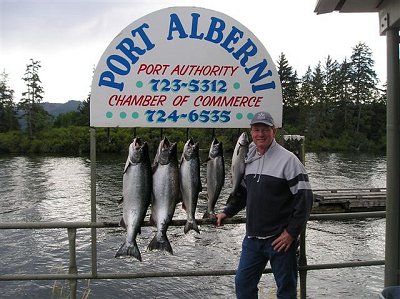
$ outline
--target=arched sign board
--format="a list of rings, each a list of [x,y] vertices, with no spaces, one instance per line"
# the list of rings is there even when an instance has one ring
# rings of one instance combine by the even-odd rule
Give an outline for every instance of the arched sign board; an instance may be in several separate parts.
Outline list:
[[[103,54],[96,68],[92,84],[90,106],[90,125],[94,127],[175,127],[218,128],[247,128],[254,113],[258,111],[269,111],[274,118],[278,128],[282,126],[282,94],[280,80],[274,64],[269,54],[254,34],[241,24],[227,15],[212,10],[195,7],[172,7],[153,12],[132,23],[116,36]]]

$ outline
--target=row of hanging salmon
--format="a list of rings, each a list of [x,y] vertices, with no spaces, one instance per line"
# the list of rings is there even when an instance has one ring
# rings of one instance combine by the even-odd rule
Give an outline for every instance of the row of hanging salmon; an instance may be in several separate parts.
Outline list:
[[[177,158],[177,142],[172,143],[165,137],[160,142],[153,163],[150,162],[148,143],[137,136],[129,146],[129,151],[123,174],[123,216],[119,224],[127,230],[125,241],[116,253],[116,257],[128,255],[142,261],[141,254],[137,245],[136,236],[141,231],[141,227],[149,207],[151,208],[150,221],[157,229],[156,234],[147,247],[148,250],[159,250],[166,251],[172,254],[173,250],[167,236],[167,229],[173,217],[177,203],[182,201],[182,205],[186,212],[187,220],[184,229],[185,233],[193,230],[199,233],[200,231],[196,222],[195,213],[199,194],[202,190],[200,172],[199,143],[190,138],[184,146],[180,161]],[[206,178],[208,203],[203,218],[215,218],[214,209],[224,184],[225,176],[225,168],[222,142],[214,138],[210,147],[207,162]],[[233,153],[231,170],[232,182],[231,195],[237,190],[243,178],[244,172],[244,159],[247,153],[249,143],[247,135],[244,131],[238,139]]]

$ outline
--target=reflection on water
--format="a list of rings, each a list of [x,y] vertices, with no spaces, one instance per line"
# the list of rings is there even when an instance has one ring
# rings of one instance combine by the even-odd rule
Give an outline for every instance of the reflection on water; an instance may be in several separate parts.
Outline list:
[[[307,230],[307,258],[309,264],[321,264],[354,261],[379,260],[384,259],[384,245],[385,219],[368,219],[370,220],[330,221],[313,221],[309,222]],[[374,266],[372,267],[350,268],[330,270],[314,271],[310,271],[308,275],[309,286],[319,286],[318,289],[308,287],[310,298],[319,298],[320,295],[325,294],[330,298],[378,298],[376,294],[383,289],[383,274],[384,270],[383,266]],[[356,297],[352,297],[351,294],[356,295]]]
[[[358,153],[354,154],[344,153],[307,153],[305,159],[305,163],[312,185],[313,189],[350,188],[386,187],[386,157],[369,153]]]
[[[90,221],[90,163],[86,157],[0,157],[0,222],[67,221]],[[135,273],[157,271],[232,270],[236,267],[240,253],[241,241],[244,234],[244,225],[227,225],[220,228],[209,226],[200,227],[201,233],[190,232],[185,236],[182,227],[169,227],[168,234],[175,255],[156,252],[149,252],[145,250],[155,232],[155,228],[145,226],[137,240],[142,253],[143,263],[131,258],[114,258],[115,253],[125,238],[125,231],[120,228],[98,229],[98,272]],[[307,256],[309,264],[384,259],[385,219],[369,219],[345,221],[309,221],[307,233]],[[67,229],[47,229],[43,230],[1,230],[0,274],[27,273],[56,273],[67,272],[69,259]],[[91,298],[234,298],[233,276],[217,277],[194,277],[115,280],[95,280],[90,282]],[[386,187],[386,157],[367,154],[358,155],[323,153],[308,153],[305,159],[313,189],[337,188]],[[309,271],[307,293],[309,298],[353,298],[354,293],[360,298],[376,298],[378,293],[383,287],[383,266],[371,267]],[[122,214],[122,207],[118,205],[122,191],[122,171],[126,157],[122,155],[98,155],[96,188],[97,198],[97,220],[118,222]],[[0,283],[3,298],[50,298],[54,281],[12,281]],[[90,229],[78,229],[77,234],[77,249],[78,269],[80,273],[90,272]],[[274,298],[274,284],[272,275],[264,275],[260,285],[260,298]],[[229,159],[226,159],[226,177],[224,190],[217,204],[217,210],[222,209],[230,189]],[[200,195],[195,218],[201,218],[206,208],[206,194],[203,190]],[[178,203],[174,219],[185,219],[186,215]],[[88,289],[87,282],[78,283],[78,298]],[[205,188],[205,164],[202,168],[202,183]]]

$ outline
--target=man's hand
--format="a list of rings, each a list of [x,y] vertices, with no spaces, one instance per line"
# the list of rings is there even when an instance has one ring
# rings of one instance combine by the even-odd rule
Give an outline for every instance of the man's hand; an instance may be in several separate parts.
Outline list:
[[[272,245],[275,251],[280,252],[283,250],[286,252],[288,251],[290,247],[294,240],[294,239],[285,229],[278,238],[273,241]]]
[[[223,221],[227,216],[226,214],[222,212],[222,213],[217,214],[216,216],[216,220],[217,226],[221,226],[223,225]]]

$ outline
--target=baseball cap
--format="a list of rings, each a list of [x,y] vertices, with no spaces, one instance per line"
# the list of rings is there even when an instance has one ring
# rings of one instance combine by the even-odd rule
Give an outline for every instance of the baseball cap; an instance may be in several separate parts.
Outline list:
[[[253,117],[253,118],[251,121],[250,125],[253,125],[257,123],[262,123],[269,126],[274,127],[274,121],[270,113],[266,112],[257,112]]]

